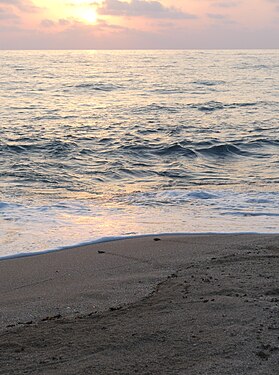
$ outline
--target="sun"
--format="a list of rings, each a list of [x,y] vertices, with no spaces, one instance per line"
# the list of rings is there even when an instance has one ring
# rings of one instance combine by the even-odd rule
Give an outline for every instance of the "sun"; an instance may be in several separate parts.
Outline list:
[[[82,8],[78,10],[77,9],[76,16],[84,23],[91,24],[95,24],[97,21],[97,14],[95,10],[91,8]]]

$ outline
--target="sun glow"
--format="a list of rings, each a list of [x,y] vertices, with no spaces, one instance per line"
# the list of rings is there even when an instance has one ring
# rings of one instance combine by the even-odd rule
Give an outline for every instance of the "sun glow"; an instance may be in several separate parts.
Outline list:
[[[83,8],[78,10],[77,9],[76,15],[81,21],[85,23],[92,24],[96,23],[97,19],[97,15],[95,10],[90,8]]]

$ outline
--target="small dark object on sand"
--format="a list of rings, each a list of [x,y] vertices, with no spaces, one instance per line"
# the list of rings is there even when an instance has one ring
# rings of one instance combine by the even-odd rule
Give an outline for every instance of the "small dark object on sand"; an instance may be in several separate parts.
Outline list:
[[[158,238],[154,238],[154,241],[160,241],[162,239]]]
[[[104,254],[106,252],[104,251],[99,250],[98,253],[100,254]]]
[[[48,316],[40,320],[43,321],[41,322],[54,320],[62,318],[61,314],[59,314],[52,316]]]

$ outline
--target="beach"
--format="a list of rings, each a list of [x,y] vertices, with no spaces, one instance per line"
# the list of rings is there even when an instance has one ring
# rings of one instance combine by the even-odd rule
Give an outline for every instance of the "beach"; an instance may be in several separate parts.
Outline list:
[[[266,375],[278,373],[279,353],[279,290],[278,283],[279,235],[233,234],[221,235],[175,235],[147,236],[107,242],[25,257],[0,260],[1,313],[0,318],[1,329],[0,374],[210,374],[257,374]]]

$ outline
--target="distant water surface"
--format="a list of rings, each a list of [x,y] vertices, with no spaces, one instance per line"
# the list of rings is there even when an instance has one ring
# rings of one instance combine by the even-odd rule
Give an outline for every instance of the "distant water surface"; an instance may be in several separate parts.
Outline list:
[[[279,232],[279,50],[259,51],[72,51],[0,52],[0,115],[0,256],[45,250],[96,239],[102,237],[153,233],[228,232]]]

